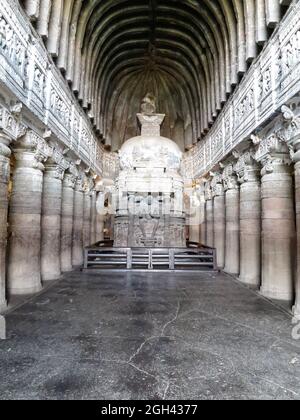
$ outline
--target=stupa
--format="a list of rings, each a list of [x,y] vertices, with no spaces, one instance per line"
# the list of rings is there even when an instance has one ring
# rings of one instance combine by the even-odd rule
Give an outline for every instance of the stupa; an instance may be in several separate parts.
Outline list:
[[[185,238],[184,186],[184,181],[180,171],[182,158],[182,152],[175,142],[170,139],[160,136],[160,128],[166,115],[156,113],[155,98],[149,93],[144,99],[141,106],[141,113],[136,115],[141,126],[141,135],[128,140],[124,143],[119,152],[120,172],[116,183],[118,202],[115,220],[114,237],[114,246],[119,247],[185,247],[186,243]]]

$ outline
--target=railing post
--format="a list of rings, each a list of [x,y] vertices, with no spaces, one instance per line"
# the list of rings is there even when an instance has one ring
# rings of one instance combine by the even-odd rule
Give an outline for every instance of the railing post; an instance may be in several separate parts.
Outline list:
[[[89,250],[90,249],[86,248],[84,250],[84,269],[87,269],[88,267],[88,254]]]
[[[173,249],[169,249],[169,268],[170,270],[174,270],[175,268],[175,250]]]
[[[148,265],[148,269],[151,270],[153,269],[152,253],[152,249],[149,249],[148,259],[149,257]]]
[[[127,250],[127,269],[130,270],[132,269],[132,249],[130,248],[128,249]]]
[[[214,247],[213,252],[213,269],[214,271],[218,271],[217,256],[217,251]]]

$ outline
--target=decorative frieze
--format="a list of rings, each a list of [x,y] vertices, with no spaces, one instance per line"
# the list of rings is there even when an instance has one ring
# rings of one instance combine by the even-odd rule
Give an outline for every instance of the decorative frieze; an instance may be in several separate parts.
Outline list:
[[[49,127],[54,134],[65,146],[69,147],[83,160],[84,164],[90,167],[98,174],[102,175],[102,166],[101,162],[104,151],[103,147],[94,133],[91,123],[69,88],[61,74],[49,56],[41,39],[32,32],[25,15],[20,11],[18,3],[13,0],[0,0],[0,84],[11,90],[13,97],[17,97],[19,101],[26,105],[27,109]],[[8,130],[12,131],[15,139],[18,126],[1,108],[0,118],[6,125]]]
[[[205,175],[219,162],[238,146],[242,141],[249,139],[251,134],[259,127],[264,126],[273,115],[277,111],[300,91],[300,22],[299,18],[300,8],[300,2],[295,2],[283,19],[282,23],[274,32],[264,50],[253,64],[233,95],[228,101],[206,137],[188,152],[189,160],[193,161],[192,166],[189,161],[189,167],[194,169],[191,178],[195,179]],[[263,151],[261,146],[259,150]]]

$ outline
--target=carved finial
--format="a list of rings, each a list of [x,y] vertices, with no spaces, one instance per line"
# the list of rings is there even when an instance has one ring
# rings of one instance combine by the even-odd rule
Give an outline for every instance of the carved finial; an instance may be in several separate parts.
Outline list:
[[[19,139],[25,136],[25,135],[27,131],[28,127],[22,124],[19,124],[16,138]]]
[[[251,135],[250,138],[253,144],[253,145],[257,146],[256,145],[260,144],[261,140],[258,136],[254,135]]]
[[[18,117],[20,114],[22,110],[23,106],[24,105],[20,102],[17,102],[17,103],[13,105],[10,107],[10,111],[14,116]]]
[[[79,159],[75,161],[75,165],[78,166],[80,166],[82,161],[83,160]]]
[[[65,148],[62,152],[63,156],[66,156],[67,154],[70,150],[70,148]]]
[[[50,129],[46,129],[43,134],[43,139],[48,140],[50,139],[52,135],[52,131]]]
[[[293,120],[295,116],[292,110],[288,107],[284,105],[283,105],[281,109],[282,115],[283,113],[283,118],[287,121],[291,121]]]
[[[225,164],[221,162],[219,164],[220,169],[224,169],[225,168]]]
[[[146,93],[148,94],[143,98],[141,105],[141,113],[146,114],[152,114],[156,113],[156,99],[154,95],[150,93]]]
[[[239,159],[239,158],[241,155],[239,151],[235,150],[233,150],[232,155],[235,159]]]

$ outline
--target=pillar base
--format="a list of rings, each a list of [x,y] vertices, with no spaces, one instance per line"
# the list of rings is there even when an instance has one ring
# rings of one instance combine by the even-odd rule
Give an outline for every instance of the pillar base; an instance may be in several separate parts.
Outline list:
[[[234,276],[238,277],[239,273],[240,272],[232,272],[232,270],[228,269],[226,267],[223,269],[224,273]]]
[[[6,338],[6,321],[4,317],[0,315],[0,340],[5,340]]]
[[[300,306],[298,305],[296,306],[294,306],[293,309],[293,317],[294,321],[300,321]]]
[[[43,287],[42,285],[38,285],[38,286],[27,288],[9,289],[9,294],[12,295],[18,296],[23,295],[28,295],[35,294],[41,291],[42,291]]]
[[[8,306],[7,303],[7,301],[4,301],[0,303],[0,314],[6,310]]]
[[[53,273],[48,275],[47,274],[43,274],[42,279],[42,283],[51,281],[58,280],[61,276],[61,272],[57,273]]]
[[[259,290],[260,286],[260,279],[256,279],[244,277],[239,276],[238,279],[239,281],[247,286],[248,286],[257,290]]]
[[[272,290],[268,290],[261,287],[259,293],[263,296],[269,299],[274,300],[283,301],[288,303],[292,303],[291,296],[291,294],[289,293],[284,293],[280,291]]]
[[[74,267],[72,266],[68,267],[62,267],[62,274],[67,273],[74,271]]]

